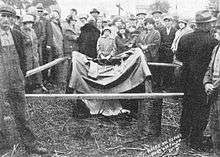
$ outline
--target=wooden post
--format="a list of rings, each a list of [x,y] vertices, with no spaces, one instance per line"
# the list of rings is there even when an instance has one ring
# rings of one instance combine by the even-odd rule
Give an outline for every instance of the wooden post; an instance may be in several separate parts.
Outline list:
[[[120,3],[115,6],[118,8],[118,14],[120,17],[121,11],[122,10],[123,11],[125,9],[122,8]]]

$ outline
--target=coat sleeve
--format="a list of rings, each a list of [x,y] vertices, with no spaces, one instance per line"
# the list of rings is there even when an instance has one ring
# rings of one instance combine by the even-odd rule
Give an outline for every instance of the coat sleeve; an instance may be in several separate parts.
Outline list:
[[[212,84],[213,82],[212,78],[213,80],[213,67],[216,54],[219,46],[216,46],[213,51],[212,54],[211,60],[208,67],[204,77],[203,82],[204,85],[210,83]]]
[[[46,42],[47,44],[45,45],[53,47],[54,46],[53,39],[53,33],[52,28],[51,21],[47,21],[46,26]]]

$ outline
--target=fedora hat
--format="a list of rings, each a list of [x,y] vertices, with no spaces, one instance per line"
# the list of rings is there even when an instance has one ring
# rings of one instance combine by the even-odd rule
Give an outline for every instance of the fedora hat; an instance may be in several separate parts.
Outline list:
[[[0,13],[7,14],[12,16],[16,16],[16,11],[10,6],[6,4],[2,4],[0,7]]]
[[[136,14],[136,16],[143,15],[147,15],[147,14],[143,12],[140,12]]]
[[[200,10],[202,11],[198,11],[195,16],[195,20],[192,22],[199,23],[207,23],[216,21],[216,18],[212,16],[212,14],[207,10]]]
[[[34,23],[35,19],[34,21],[34,16],[29,14],[25,15],[24,14],[22,21],[22,23]]]
[[[220,29],[220,15],[218,15],[218,16],[215,27],[216,29]]]
[[[95,13],[101,14],[100,13],[96,8],[93,8],[90,12],[90,14]]]

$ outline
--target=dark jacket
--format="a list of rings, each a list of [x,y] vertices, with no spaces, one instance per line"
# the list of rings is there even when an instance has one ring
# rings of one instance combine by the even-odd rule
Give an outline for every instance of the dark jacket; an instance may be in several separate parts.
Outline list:
[[[117,49],[117,51],[116,55],[124,52],[130,50],[128,49],[132,49],[128,47],[130,44],[134,44],[135,41],[133,41],[130,34],[126,29],[125,38],[122,38],[122,35],[118,32],[116,37],[115,40],[116,45]]]
[[[74,51],[78,51],[78,46],[76,42],[78,37],[78,35],[75,29],[70,27],[71,26],[65,26],[67,27],[63,28],[64,46],[64,54],[67,55],[71,55],[71,52]]]
[[[166,27],[164,27],[160,30],[161,40],[161,45],[159,49],[159,57],[161,62],[167,62],[169,63],[173,61],[173,53],[171,49],[172,44],[175,37],[175,34],[177,30],[176,29],[172,27],[169,34],[167,34],[167,32]]]
[[[158,51],[160,44],[161,39],[160,34],[157,30],[153,30],[149,32],[145,30],[145,31],[142,32],[138,37],[136,41],[138,46],[141,48],[141,45],[148,45],[148,46],[147,50],[144,51],[146,58],[147,56],[147,61],[154,61],[154,62],[158,61]]]
[[[20,62],[20,66],[22,71],[25,77],[27,71],[25,56],[24,51],[25,53],[25,42],[26,38],[25,37],[19,30],[15,29],[11,30],[11,31],[13,38],[16,49],[19,56]]]
[[[78,39],[79,51],[80,53],[84,54],[89,57],[94,58],[98,57],[97,56],[97,51],[96,46],[97,48],[97,42],[100,36],[100,32],[98,28],[97,28],[93,25],[89,23],[85,24],[81,29],[81,33]]]
[[[211,58],[212,51],[214,48],[218,43],[216,39],[211,35],[209,31],[206,31],[198,29],[193,32],[186,35],[181,38],[179,44],[176,54],[176,56],[179,61],[183,62],[183,78],[185,82],[185,87],[187,90],[191,90],[191,92],[195,92],[196,89],[204,90],[203,87],[203,79],[208,66]]]

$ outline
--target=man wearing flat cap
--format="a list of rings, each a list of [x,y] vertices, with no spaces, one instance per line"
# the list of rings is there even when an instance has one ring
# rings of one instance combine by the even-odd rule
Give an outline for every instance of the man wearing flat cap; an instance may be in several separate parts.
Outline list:
[[[27,125],[28,124],[25,118],[25,110],[26,102],[25,93],[24,86],[25,88],[24,81],[24,76],[26,73],[26,69],[24,53],[25,52],[24,41],[24,37],[19,31],[15,29],[11,30],[11,26],[13,25],[13,18],[16,14],[14,9],[7,5],[1,5],[0,8],[0,68],[0,126],[0,149],[11,149],[7,141],[7,136],[6,138],[7,132],[3,116],[3,106],[5,102],[8,102],[11,110],[13,114],[16,125],[16,127],[21,139],[21,143],[29,154],[35,153],[36,154],[46,154],[48,150],[38,147],[36,139],[34,135]]]
[[[216,18],[212,17],[208,10],[203,10],[196,13],[195,17],[195,21],[197,28],[191,33],[185,35],[180,39],[178,47],[176,52],[176,56],[177,60],[183,62],[183,69],[182,76],[183,84],[182,88],[184,95],[182,105],[183,106],[182,111],[180,126],[180,132],[182,136],[183,141],[192,148],[201,151],[208,151],[211,145],[210,144],[209,139],[203,136],[203,133],[206,128],[208,121],[211,103],[207,103],[207,97],[203,83],[203,79],[210,61],[211,57],[212,51],[217,44],[217,40],[211,35],[212,25],[216,20]]]

